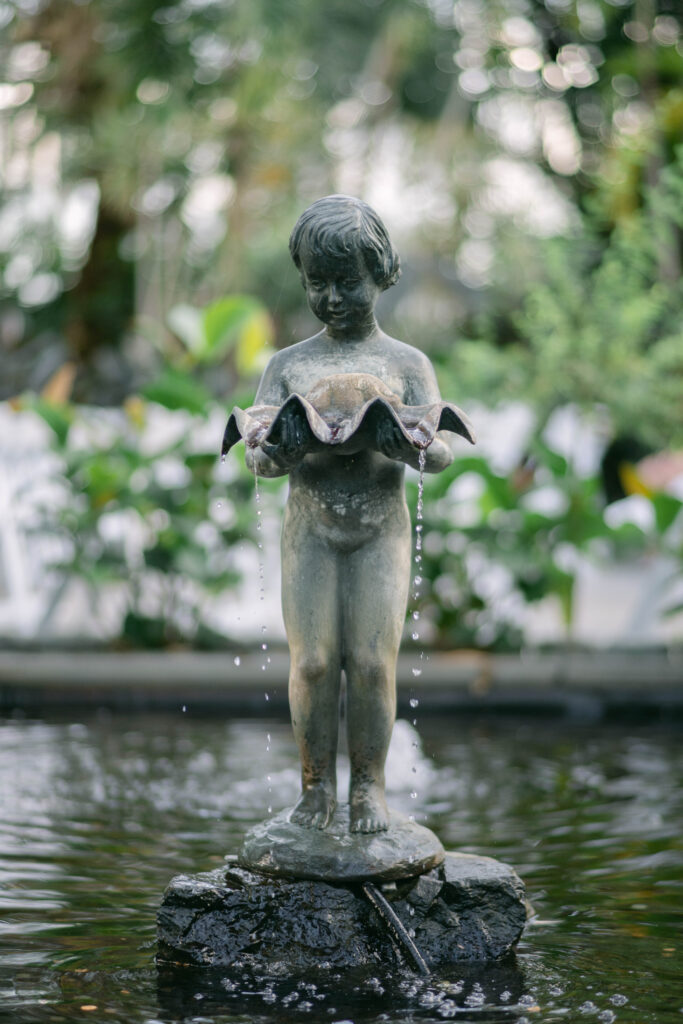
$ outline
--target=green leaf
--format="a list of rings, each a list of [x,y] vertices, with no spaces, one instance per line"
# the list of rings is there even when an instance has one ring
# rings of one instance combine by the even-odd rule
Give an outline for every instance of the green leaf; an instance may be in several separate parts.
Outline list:
[[[204,318],[201,310],[188,304],[179,304],[170,309],[167,318],[167,322],[170,329],[192,354],[196,355],[204,347]]]
[[[203,315],[203,344],[193,352],[199,361],[211,363],[219,361],[234,350],[237,369],[242,374],[248,375],[262,370],[270,354],[274,334],[271,318],[262,303],[250,296],[236,295],[225,297],[207,307]]]
[[[662,493],[657,493],[652,498],[652,502],[654,507],[656,524],[658,532],[662,534],[669,528],[678,514],[683,504],[680,500],[671,495]]]
[[[187,374],[178,370],[167,368],[156,381],[147,386],[142,392],[144,397],[161,405],[171,410],[184,409],[195,414],[206,414],[213,401],[209,391]]]
[[[61,448],[65,445],[73,418],[73,411],[69,405],[47,401],[37,396],[33,396],[28,399],[28,404],[47,424],[53,431]]]
[[[197,356],[203,361],[209,362],[221,360],[237,343],[241,333],[250,317],[261,310],[260,304],[253,297],[236,295],[223,298],[206,307],[203,316],[203,345]]]

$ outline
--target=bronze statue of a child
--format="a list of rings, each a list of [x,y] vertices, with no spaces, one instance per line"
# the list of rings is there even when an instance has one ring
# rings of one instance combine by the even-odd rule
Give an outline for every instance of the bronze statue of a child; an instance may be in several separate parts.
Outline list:
[[[302,762],[302,794],[289,819],[303,826],[325,829],[336,807],[336,765],[341,672],[346,675],[348,744],[351,768],[349,806],[351,832],[372,833],[388,828],[384,767],[395,716],[395,669],[407,604],[410,577],[411,527],[404,491],[404,462],[418,467],[419,449],[407,447],[397,426],[386,419],[363,448],[349,444],[336,448],[316,443],[303,421],[293,416],[283,422],[278,441],[247,448],[247,465],[257,476],[274,477],[289,473],[290,485],[282,536],[282,608],[291,656],[289,694],[292,723]],[[399,259],[377,214],[364,201],[336,194],[315,202],[299,219],[290,238],[290,253],[300,272],[310,308],[325,326],[320,332],[273,355],[264,373],[255,399],[257,405],[281,406],[291,394],[314,396],[345,415],[356,391],[363,400],[373,388],[409,406],[424,406],[441,401],[432,364],[423,353],[383,333],[373,312],[379,293],[396,282],[400,273]],[[453,460],[450,436],[440,430],[426,450],[425,470],[436,473]]]

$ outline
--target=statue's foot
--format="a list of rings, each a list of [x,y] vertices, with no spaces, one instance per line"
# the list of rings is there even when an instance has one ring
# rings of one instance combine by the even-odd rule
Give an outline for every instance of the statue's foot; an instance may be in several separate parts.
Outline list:
[[[336,806],[336,800],[330,789],[322,784],[318,784],[305,788],[289,817],[290,822],[310,828],[325,829],[332,819]]]
[[[387,830],[389,826],[389,812],[384,795],[383,788],[379,786],[371,786],[350,794],[350,832],[373,833]]]

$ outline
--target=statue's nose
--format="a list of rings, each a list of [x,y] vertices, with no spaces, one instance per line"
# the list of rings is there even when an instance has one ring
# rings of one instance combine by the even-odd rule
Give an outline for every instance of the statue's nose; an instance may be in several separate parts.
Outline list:
[[[330,283],[328,289],[328,293],[327,297],[329,306],[335,306],[339,305],[341,298],[339,290],[335,283]]]

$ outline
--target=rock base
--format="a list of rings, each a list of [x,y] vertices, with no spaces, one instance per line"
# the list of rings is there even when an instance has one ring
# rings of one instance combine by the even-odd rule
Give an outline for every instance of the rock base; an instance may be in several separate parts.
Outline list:
[[[158,913],[158,962],[196,966],[251,967],[282,975],[311,969],[403,964],[404,958],[358,885],[270,877],[243,869],[234,860],[225,868],[202,874],[176,876],[168,886]],[[442,864],[421,876],[381,885],[382,894],[388,899],[430,967],[462,961],[491,961],[505,956],[519,939],[527,917],[524,885],[511,866],[487,857],[447,853]]]
[[[333,820],[325,830],[307,828],[289,821],[290,810],[286,810],[254,826],[246,835],[238,856],[240,867],[290,879],[306,879],[331,882],[390,881],[421,874],[435,867],[443,861],[445,852],[441,843],[433,832],[395,811],[390,811],[389,828],[385,831],[368,834],[349,832],[349,805],[343,804],[337,807]]]

